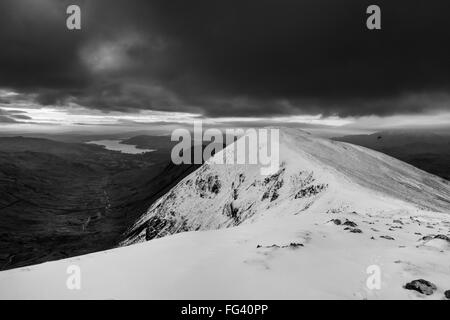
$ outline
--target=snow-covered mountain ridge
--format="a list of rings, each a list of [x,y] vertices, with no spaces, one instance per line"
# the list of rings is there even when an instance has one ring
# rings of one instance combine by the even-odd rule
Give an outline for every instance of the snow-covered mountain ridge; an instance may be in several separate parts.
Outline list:
[[[449,182],[385,155],[362,147],[318,138],[294,129],[282,129],[280,133],[280,169],[271,176],[261,176],[258,165],[218,165],[213,158],[183,180],[149,209],[129,231],[123,245],[135,244],[93,254],[0,273],[0,299],[22,298],[39,299],[53,298],[68,299],[444,299],[444,292],[450,289],[450,189]],[[69,290],[66,285],[68,267],[74,265],[81,269],[81,290]],[[436,285],[429,295],[405,289],[405,285],[416,279],[424,279]],[[374,267],[379,270],[379,286],[375,288],[367,285]]]
[[[404,209],[416,210],[420,209],[443,212],[449,212],[450,186],[448,181],[422,171],[386,155],[359,146],[313,137],[307,133],[294,129],[282,129],[280,135],[280,169],[271,176],[261,176],[258,165],[236,165],[216,164],[218,158],[224,156],[220,152],[195,172],[185,178],[167,194],[157,201],[130,230],[123,244],[135,243],[185,231],[218,229],[255,221],[267,214],[294,215],[307,211],[312,212],[379,212],[383,210]],[[222,152],[232,155],[232,145]]]

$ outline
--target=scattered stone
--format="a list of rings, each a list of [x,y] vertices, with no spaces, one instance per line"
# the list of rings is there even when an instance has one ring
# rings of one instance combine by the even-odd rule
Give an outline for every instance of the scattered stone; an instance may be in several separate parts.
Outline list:
[[[362,233],[362,230],[358,229],[359,228],[345,227],[344,230],[347,231],[351,232],[352,233]]]
[[[275,244],[274,244],[270,246],[265,246],[265,248],[280,248],[280,246]]]
[[[332,222],[336,225],[341,225],[342,223],[340,219],[333,219],[329,221]]]
[[[395,240],[393,237],[389,236],[381,236],[379,237],[385,239],[390,240]]]
[[[346,220],[343,224],[344,225],[352,227],[356,227],[357,225],[356,223],[347,219]]]
[[[394,223],[402,224],[403,226],[403,222],[400,220],[393,220],[393,224]]]
[[[421,238],[420,240],[427,241],[434,239],[440,239],[445,241],[450,242],[450,237],[447,236],[442,234],[437,234],[439,235],[428,235]]]
[[[296,248],[300,247],[304,247],[304,245],[300,243],[291,243],[287,246],[283,246],[283,248],[287,247]]]
[[[416,279],[418,280],[413,280],[413,281],[406,284],[404,288],[408,290],[414,290],[426,295],[430,295],[434,293],[434,291],[438,288],[434,284],[426,280],[422,279]]]
[[[433,238],[438,239],[444,240],[450,242],[450,237],[447,236],[442,234],[438,234],[440,235],[437,235]]]
[[[295,248],[304,247],[304,245],[300,243],[291,243],[288,245],[281,246],[274,244],[270,246],[264,246],[264,248]],[[258,244],[256,248],[263,248],[263,246]]]
[[[375,236],[374,238],[372,235],[371,240],[375,240]]]
[[[444,294],[447,299],[450,299],[450,290],[447,290],[447,292],[446,290]]]

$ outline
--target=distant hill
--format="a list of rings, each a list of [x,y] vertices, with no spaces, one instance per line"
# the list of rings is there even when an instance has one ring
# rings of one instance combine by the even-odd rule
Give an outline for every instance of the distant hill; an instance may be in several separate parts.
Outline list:
[[[174,145],[178,143],[177,141],[171,142],[171,135],[163,136],[158,136],[141,135],[133,137],[123,140],[120,142],[123,144],[133,145],[140,149],[147,149],[166,150],[170,150]]]
[[[421,169],[444,178],[450,181],[450,136],[437,134],[431,132],[415,131],[394,131],[387,131],[379,132],[367,135],[352,135],[333,138],[335,140],[363,146],[375,150],[379,151],[411,164]]]
[[[15,137],[0,137],[0,152],[43,152],[49,154],[60,155],[74,155],[85,156],[88,151],[100,151],[105,150],[101,147],[80,143],[67,143],[46,139],[17,136]]]

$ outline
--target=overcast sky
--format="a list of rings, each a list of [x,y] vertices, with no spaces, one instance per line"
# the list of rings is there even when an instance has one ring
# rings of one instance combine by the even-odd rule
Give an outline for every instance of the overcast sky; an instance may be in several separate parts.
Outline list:
[[[0,0],[0,127],[17,128],[24,123],[36,125],[131,125],[164,121],[175,123],[201,118],[212,123],[240,123],[247,121],[262,123],[301,123],[330,126],[377,127],[403,125],[450,126],[450,25],[448,0],[397,0],[393,1],[339,0],[246,0],[234,1],[212,0],[93,0],[89,1],[33,0]],[[68,4],[78,4],[82,11],[82,31],[69,31],[66,27],[66,9]],[[370,31],[365,26],[367,5],[375,3],[381,7],[382,30]]]

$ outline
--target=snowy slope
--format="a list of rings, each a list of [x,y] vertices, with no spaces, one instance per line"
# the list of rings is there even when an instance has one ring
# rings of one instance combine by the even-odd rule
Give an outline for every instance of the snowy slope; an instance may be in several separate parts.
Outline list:
[[[195,172],[188,176],[166,195],[157,201],[129,232],[124,244],[134,243],[185,231],[217,229],[254,221],[269,213],[290,215],[308,211],[315,212],[350,212],[354,211],[375,212],[393,209],[409,209],[414,210],[418,208],[444,212],[450,212],[450,186],[448,181],[429,174],[383,154],[359,146],[313,137],[303,131],[292,129],[283,129],[280,135],[280,170],[270,176],[260,176],[260,166],[252,165],[216,165],[216,160],[223,155],[218,154]],[[226,157],[232,157],[231,146],[225,149]]]
[[[188,176],[152,206],[130,230],[123,244],[154,240],[90,255],[0,273],[0,298],[125,298],[258,299],[262,298],[277,299],[319,298],[370,299],[442,299],[444,290],[450,290],[450,238],[450,186],[448,182],[380,153],[348,144],[315,138],[295,129],[283,129],[280,135],[280,155],[282,163],[280,170],[271,176],[261,176],[259,167],[250,165],[216,165],[215,160],[218,154],[195,172]],[[407,282],[421,277],[432,282],[438,287],[433,295],[427,296],[402,288]],[[81,268],[82,289],[78,291],[66,289],[67,267],[74,264]],[[367,288],[367,267],[377,265],[381,271],[381,289]]]

